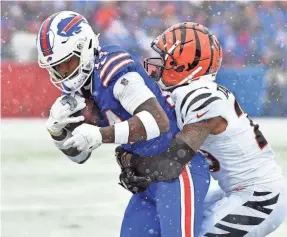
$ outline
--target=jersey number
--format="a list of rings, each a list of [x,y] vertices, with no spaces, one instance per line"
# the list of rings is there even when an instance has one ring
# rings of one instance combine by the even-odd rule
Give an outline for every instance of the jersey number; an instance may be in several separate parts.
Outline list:
[[[254,130],[255,138],[260,149],[262,150],[268,143],[267,141],[260,130],[259,131],[259,126],[258,124],[254,124],[254,122],[247,116],[250,122],[250,126],[254,128]],[[235,111],[238,117],[239,117],[244,113],[237,101],[235,99],[235,103],[234,105]]]
[[[229,98],[229,94],[231,93],[228,89],[220,85],[217,85],[217,90],[221,92],[225,95],[227,99]]]

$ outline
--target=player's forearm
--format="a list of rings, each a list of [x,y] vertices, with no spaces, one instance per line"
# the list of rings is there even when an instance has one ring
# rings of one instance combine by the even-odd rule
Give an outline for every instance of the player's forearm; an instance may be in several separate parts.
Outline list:
[[[161,134],[169,131],[170,123],[169,125],[169,120],[166,114],[159,103],[158,102],[156,98],[151,98],[149,99],[137,107],[135,111],[134,110],[134,115],[138,115],[139,113],[143,111],[147,111],[153,118],[155,122],[153,124],[149,124],[155,126],[159,131]],[[144,129],[145,128],[141,122],[140,127],[141,125]]]
[[[169,121],[167,116],[155,98],[150,98],[135,109],[134,114],[131,118],[126,121],[121,122],[116,124],[112,126],[101,128],[100,131],[102,135],[102,141],[105,143],[128,144],[127,143],[143,141],[152,139],[159,136],[163,133],[168,132],[169,128]]]
[[[129,129],[130,127],[129,141],[133,142],[147,140],[157,137],[161,134],[169,131],[169,120],[165,112],[157,100],[156,96],[154,94],[145,83],[144,79],[138,73],[134,72],[129,72],[121,77],[116,83],[114,87],[113,92],[115,97],[120,103],[125,110],[130,114],[137,117],[129,119]],[[116,123],[116,130],[118,125]]]
[[[167,181],[172,180],[176,178],[181,174],[182,170],[185,166],[192,158],[196,153],[193,149],[191,149],[186,143],[176,138],[171,141],[171,142],[169,147],[167,151],[159,153],[159,154],[148,157],[141,157],[137,155],[133,155],[130,160],[131,164],[130,165],[136,173],[142,176],[147,176],[147,175],[151,177],[153,181]]]
[[[109,127],[104,127],[100,128],[100,132],[102,135],[102,142],[105,143],[115,143],[115,137],[114,130],[114,126],[107,126]]]
[[[127,139],[128,139],[128,143],[132,142],[143,141],[147,139],[147,137],[145,129],[139,118],[135,116],[134,116],[129,119],[130,120],[125,121],[126,125],[128,125],[128,131],[124,132],[128,134],[129,135],[124,135],[116,134],[116,130],[114,125],[106,127],[100,128],[100,133],[101,131],[103,143],[116,143],[125,144],[124,142],[122,143],[120,141],[122,136],[122,141],[124,141],[126,136],[128,136]],[[118,136],[118,139],[115,139],[116,135]],[[122,131],[117,132],[119,133]]]
[[[202,145],[211,132],[216,130],[221,121],[220,117],[210,119],[201,121],[202,122],[193,123],[184,125],[183,129],[177,134],[176,133],[176,138],[177,138],[183,141],[191,147],[195,151],[199,150]],[[224,131],[225,129],[227,127],[224,127]]]

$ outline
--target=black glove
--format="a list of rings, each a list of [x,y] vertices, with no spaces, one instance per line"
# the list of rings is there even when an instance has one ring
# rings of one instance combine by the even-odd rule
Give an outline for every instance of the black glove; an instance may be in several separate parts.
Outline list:
[[[135,175],[131,168],[124,168],[121,173],[119,177],[120,181],[120,185],[134,194],[141,192],[144,192],[149,186],[152,182],[152,180],[147,175],[146,177],[140,176],[135,176]]]
[[[115,150],[115,154],[117,162],[122,169],[126,168],[131,167],[131,162],[130,162],[133,155],[134,154],[132,154],[125,150],[122,146],[117,146]]]
[[[147,176],[137,175],[136,175],[131,166],[131,162],[130,161],[133,156],[134,155],[125,150],[122,146],[118,146],[115,151],[116,153],[116,158],[118,163],[121,168],[121,173],[119,177],[120,182],[119,184],[126,189],[130,191],[134,194],[145,191],[149,186],[152,182],[151,178]]]

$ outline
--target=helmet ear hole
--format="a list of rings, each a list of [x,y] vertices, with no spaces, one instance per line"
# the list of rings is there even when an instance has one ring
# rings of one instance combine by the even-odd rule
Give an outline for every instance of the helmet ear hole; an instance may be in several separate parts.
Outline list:
[[[91,49],[92,45],[92,38],[89,43],[89,45],[88,49]]]
[[[170,64],[170,66],[175,66],[176,64],[176,62],[175,61],[171,61]]]
[[[183,72],[184,68],[185,70],[185,65],[182,65],[178,67],[174,70],[177,72]]]
[[[97,57],[99,56],[99,53],[98,49],[94,49],[94,56]]]
[[[83,42],[79,42],[77,45],[77,49],[80,51],[82,51],[82,50],[84,46]]]

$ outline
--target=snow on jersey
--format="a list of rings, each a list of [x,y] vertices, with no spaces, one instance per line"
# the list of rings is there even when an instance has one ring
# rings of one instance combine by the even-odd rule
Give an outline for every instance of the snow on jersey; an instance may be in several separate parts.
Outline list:
[[[283,178],[281,171],[274,159],[274,154],[271,148],[256,124],[243,112],[232,93],[222,86],[204,77],[203,79],[193,82],[186,86],[179,87],[172,92],[171,96],[175,104],[178,125],[181,130],[185,125],[220,116],[226,120],[228,125],[225,131],[218,135],[209,135],[202,146],[201,149],[206,155],[211,165],[211,173],[214,179],[218,180],[220,187],[226,192],[230,191],[236,188],[256,183],[261,183],[270,180],[279,179]]]

